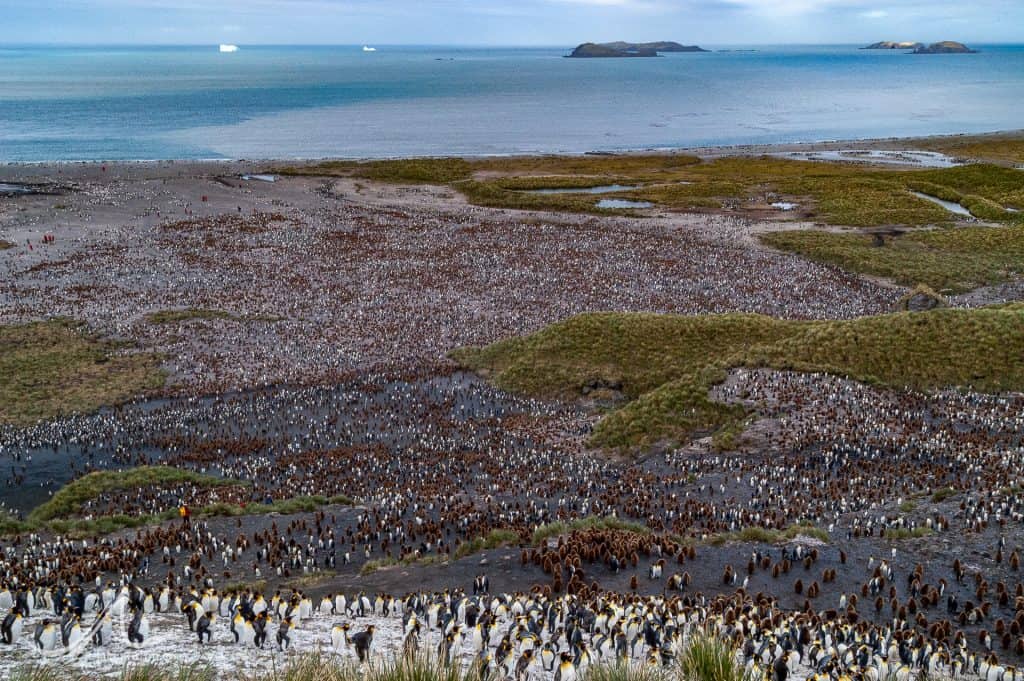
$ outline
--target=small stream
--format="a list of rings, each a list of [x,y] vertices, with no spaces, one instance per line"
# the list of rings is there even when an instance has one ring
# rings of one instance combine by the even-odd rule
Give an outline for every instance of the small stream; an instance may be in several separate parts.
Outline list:
[[[910,192],[917,197],[931,202],[941,206],[955,214],[967,217],[973,217],[969,210],[957,203],[941,199],[930,195],[915,191]]]

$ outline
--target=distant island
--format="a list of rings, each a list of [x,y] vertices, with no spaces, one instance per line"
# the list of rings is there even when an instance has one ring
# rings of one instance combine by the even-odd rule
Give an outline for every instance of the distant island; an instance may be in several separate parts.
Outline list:
[[[922,46],[915,49],[913,54],[970,54],[978,52],[961,43],[953,41],[943,41],[932,44],[926,47]]]
[[[575,48],[571,54],[566,56],[573,58],[618,58],[641,57],[658,57],[659,53],[678,52],[705,52],[709,51],[697,46],[686,46],[675,42],[667,41],[644,43],[631,43],[618,41],[609,43],[584,43]]]
[[[951,41],[943,41],[926,46],[922,43],[918,42],[903,42],[881,41],[860,49],[871,50],[891,50],[900,49],[911,50],[913,54],[965,54],[976,53],[976,51],[959,42]]]
[[[883,50],[906,49],[916,50],[924,47],[923,43],[906,41],[902,42],[886,41],[881,41],[860,49],[873,50]]]

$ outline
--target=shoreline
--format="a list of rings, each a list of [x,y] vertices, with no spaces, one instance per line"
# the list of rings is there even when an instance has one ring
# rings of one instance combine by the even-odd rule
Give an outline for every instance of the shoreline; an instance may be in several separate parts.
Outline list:
[[[55,159],[32,161],[0,161],[0,168],[33,168],[53,166],[88,166],[95,165],[130,166],[144,166],[184,164],[213,165],[283,163],[305,164],[332,161],[384,161],[435,158],[481,159],[547,157],[662,155],[691,154],[707,158],[793,152],[832,151],[849,148],[854,144],[863,149],[879,149],[887,145],[894,150],[908,150],[916,143],[933,143],[945,141],[961,141],[967,139],[989,140],[1010,137],[1024,136],[1024,128],[974,133],[960,133],[905,137],[877,137],[751,144],[656,147],[637,148],[617,150],[592,150],[580,152],[562,152],[558,151],[526,153],[404,155],[384,156],[342,156],[263,158],[194,158],[136,159],[99,159],[83,160]]]

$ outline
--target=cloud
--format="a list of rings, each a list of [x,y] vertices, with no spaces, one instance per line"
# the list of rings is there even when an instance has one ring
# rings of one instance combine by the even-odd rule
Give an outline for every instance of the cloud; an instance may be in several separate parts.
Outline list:
[[[885,18],[889,16],[888,12],[884,10],[870,10],[868,11],[862,12],[860,16],[869,19],[881,19]]]

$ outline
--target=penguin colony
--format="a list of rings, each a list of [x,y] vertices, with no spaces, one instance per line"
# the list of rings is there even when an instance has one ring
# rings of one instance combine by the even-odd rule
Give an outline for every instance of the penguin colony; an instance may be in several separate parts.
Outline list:
[[[737,372],[721,388],[723,400],[755,399],[787,426],[769,433],[765,453],[736,456],[696,451],[671,451],[635,464],[600,459],[579,447],[589,423],[579,412],[507,396],[461,374],[353,379],[335,391],[315,388],[259,393],[193,405],[172,402],[152,410],[121,410],[126,427],[107,416],[78,418],[15,432],[25,442],[93,447],[99,461],[102,439],[116,425],[127,433],[116,447],[132,452],[133,433],[165,442],[168,462],[254,481],[256,497],[286,498],[294,493],[350,494],[363,504],[288,517],[216,518],[144,528],[113,538],[73,539],[39,533],[0,540],[0,580],[9,597],[0,596],[10,640],[36,636],[47,651],[78,637],[62,603],[89,622],[80,634],[94,642],[89,614],[114,605],[111,596],[127,588],[166,616],[162,601],[191,603],[181,615],[197,645],[217,642],[236,615],[189,602],[188,593],[232,580],[282,583],[299,576],[358,573],[369,561],[452,561],[462,542],[501,528],[518,537],[507,550],[497,578],[505,594],[532,588],[531,597],[554,603],[567,596],[589,605],[615,593],[707,604],[709,618],[728,616],[718,597],[767,598],[777,612],[879,633],[886,664],[891,641],[944,654],[967,671],[1024,661],[1024,593],[1019,575],[1019,541],[1024,505],[1014,461],[1020,457],[1020,398],[971,394],[921,395],[878,390],[830,377],[769,372]],[[104,516],[123,507],[157,513],[186,498],[193,503],[233,500],[247,488],[184,489],[127,489],[86,503],[87,513]],[[716,545],[714,540],[751,527],[780,532],[804,521],[829,534],[829,544],[804,537],[783,545]],[[302,613],[239,624],[243,639],[288,649],[302,630]],[[613,514],[645,526],[645,534],[622,529],[576,529],[536,545],[532,531],[546,523]],[[951,538],[974,549],[942,557],[917,555],[915,545],[887,538],[921,530],[926,544]],[[30,597],[52,607],[51,622],[25,624]],[[338,405],[339,398],[352,409],[351,418],[324,419],[311,404]],[[144,640],[145,606],[128,618],[133,641]],[[959,491],[947,502],[931,503],[929,493],[952,485]],[[913,670],[922,664],[913,651],[899,658]],[[260,433],[253,433],[245,414],[262,417]],[[297,418],[309,423],[307,435],[293,425]],[[913,498],[921,509],[907,510],[902,501]],[[215,446],[202,448],[205,429]],[[190,418],[204,426],[185,432]],[[402,594],[402,579],[388,589]],[[271,445],[251,445],[257,436]]]
[[[207,488],[184,485],[121,489],[85,501],[76,513],[89,518],[288,499],[300,495],[346,495],[360,504],[283,517],[211,518],[129,530],[107,537],[72,538],[49,532],[0,537],[0,666],[37,656],[94,662],[108,651],[118,662],[203,651],[280,654],[319,650],[358,659],[426,651],[513,677],[569,680],[599,660],[665,665],[697,626],[735,643],[755,676],[902,681],[932,673],[994,681],[1017,681],[1024,661],[1024,592],[1019,574],[1024,498],[1021,470],[1024,400],[1016,395],[881,390],[822,375],[734,371],[715,398],[755,406],[774,427],[752,427],[756,445],[741,453],[718,453],[702,445],[653,453],[639,461],[610,460],[583,447],[595,417],[575,409],[507,395],[438,361],[454,346],[486,343],[592,309],[718,312],[740,309],[796,317],[856,316],[890,309],[895,292],[801,259],[742,247],[750,225],[714,215],[672,232],[634,222],[583,218],[533,224],[479,209],[381,210],[339,203],[325,187],[307,213],[262,196],[267,212],[216,214],[219,188],[199,207],[169,190],[114,179],[81,189],[133,225],[48,244],[44,254],[68,258],[39,266],[44,248],[19,259],[0,253],[1,306],[12,320],[64,314],[166,351],[175,381],[165,400],[0,430],[4,506],[25,513],[69,481],[92,470],[158,463],[243,480],[247,485]],[[139,312],[154,308],[224,308],[238,317],[164,327],[139,321]],[[576,527],[535,542],[534,530],[546,524],[612,514],[644,529]],[[511,545],[457,560],[460,547],[497,529],[512,533]],[[130,200],[161,205],[135,224]],[[291,592],[288,582],[327,577],[310,591]],[[372,561],[400,566],[360,577]],[[768,541],[742,541],[751,527],[769,535]],[[826,534],[829,540],[800,535],[804,524]],[[257,591],[229,585],[264,581],[271,586]]]
[[[326,594],[315,599],[301,592],[265,594],[248,589],[219,593],[213,588],[174,593],[165,588],[156,596],[131,584],[90,593],[83,602],[78,591],[64,595],[61,607],[54,591],[17,592],[16,620],[4,623],[4,631],[25,654],[21,657],[62,658],[74,664],[95,660],[108,647],[117,647],[124,658],[186,660],[198,655],[227,671],[276,656],[312,651],[358,662],[430,653],[447,665],[458,665],[489,678],[575,680],[592,665],[621,662],[658,667],[672,665],[692,635],[713,635],[733,645],[752,678],[781,681],[791,678],[880,680],[931,677],[1007,680],[1021,677],[1016,667],[999,665],[992,653],[970,651],[962,639],[939,644],[926,636],[856,619],[852,610],[796,611],[781,608],[771,596],[738,591],[710,598],[697,594],[642,596],[607,593],[584,598],[570,595],[465,593],[459,590],[403,596]],[[382,646],[380,633],[385,634],[391,648]],[[26,629],[21,617],[33,622]],[[178,648],[168,657],[167,648]]]
[[[51,209],[8,212],[2,216],[5,235],[53,231],[56,242],[0,252],[0,314],[6,323],[64,316],[86,322],[94,330],[136,338],[142,346],[167,355],[175,386],[201,396],[276,385],[327,384],[350,370],[436,363],[455,347],[487,344],[591,310],[650,311],[686,314],[742,310],[783,317],[844,318],[889,311],[900,293],[828,267],[749,245],[750,224],[722,215],[693,216],[671,229],[644,221],[564,215],[536,218],[430,199],[430,191],[389,190],[398,205],[362,205],[369,195],[341,189],[342,201],[329,180],[290,178],[264,186],[211,179],[224,171],[223,166],[203,169],[201,178],[177,179],[178,169],[130,169],[91,174],[88,169],[62,169],[64,178],[87,175],[63,201],[75,205],[88,229],[55,218]],[[235,317],[153,325],[141,317],[148,312],[191,308],[224,310]],[[12,200],[26,205],[42,199],[24,197]]]

